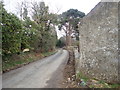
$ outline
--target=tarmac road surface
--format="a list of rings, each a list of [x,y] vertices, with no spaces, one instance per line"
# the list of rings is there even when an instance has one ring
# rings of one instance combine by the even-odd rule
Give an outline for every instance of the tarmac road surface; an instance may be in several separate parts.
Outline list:
[[[2,77],[2,88],[50,88],[48,87],[52,88],[56,88],[60,87],[59,84],[59,83],[62,79],[63,78],[62,73],[63,70],[68,60],[69,56],[68,51],[64,50],[61,49],[60,51],[59,49],[57,53],[53,55],[34,62],[22,67],[11,71],[3,74]]]

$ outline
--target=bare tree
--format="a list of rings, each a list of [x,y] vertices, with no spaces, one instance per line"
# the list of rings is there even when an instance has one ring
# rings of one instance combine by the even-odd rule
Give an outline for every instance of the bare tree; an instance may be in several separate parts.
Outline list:
[[[25,1],[22,1],[20,4],[19,2],[16,8],[17,8],[17,13],[21,19],[22,20],[26,19],[28,16],[29,12],[28,11],[30,10],[27,10],[31,7],[29,7],[29,3]]]

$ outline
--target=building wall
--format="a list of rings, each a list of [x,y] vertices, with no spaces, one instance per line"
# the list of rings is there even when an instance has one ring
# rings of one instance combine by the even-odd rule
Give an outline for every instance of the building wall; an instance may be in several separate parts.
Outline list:
[[[85,74],[87,76],[102,80],[106,81],[111,83],[118,82],[118,44],[118,3],[108,2],[100,2],[88,15],[84,17],[79,27],[80,33],[80,58],[78,62],[77,60],[77,68],[76,66],[77,72],[81,72]]]

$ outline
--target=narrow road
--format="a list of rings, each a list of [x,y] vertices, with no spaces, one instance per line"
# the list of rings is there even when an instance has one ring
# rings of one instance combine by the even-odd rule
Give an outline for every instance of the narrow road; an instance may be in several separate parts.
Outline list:
[[[55,54],[53,55],[37,61],[29,64],[29,65],[24,66],[15,70],[13,70],[9,72],[3,74],[2,79],[2,87],[5,88],[49,88],[47,87],[55,88],[59,87],[59,83],[61,79],[62,81],[62,72],[68,60],[69,55],[67,51],[65,50],[60,50]]]

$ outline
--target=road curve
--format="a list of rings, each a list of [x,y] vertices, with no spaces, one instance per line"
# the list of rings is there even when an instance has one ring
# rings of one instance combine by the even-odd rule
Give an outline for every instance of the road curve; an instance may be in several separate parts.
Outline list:
[[[45,58],[29,64],[29,65],[24,66],[15,70],[13,70],[9,72],[3,74],[2,79],[2,88],[44,88],[50,86],[53,88],[55,87],[55,84],[52,83],[57,80],[53,80],[59,77],[59,75],[54,75],[58,73],[55,73],[60,70],[60,71],[63,70],[63,69],[65,65],[64,65],[61,67],[60,67],[62,64],[66,64],[67,61],[69,56],[68,52],[66,50],[62,50],[62,49],[60,50],[55,54],[51,56]],[[51,80],[53,81],[50,81]]]

